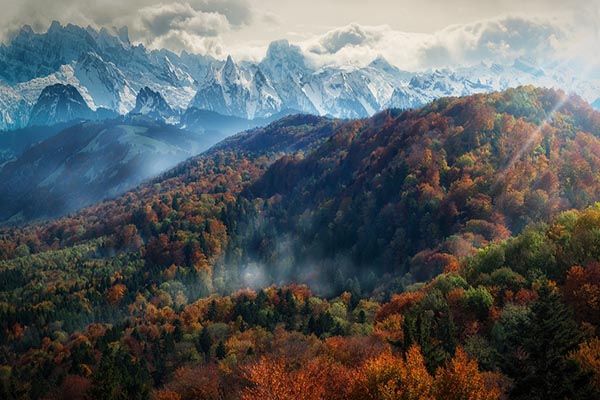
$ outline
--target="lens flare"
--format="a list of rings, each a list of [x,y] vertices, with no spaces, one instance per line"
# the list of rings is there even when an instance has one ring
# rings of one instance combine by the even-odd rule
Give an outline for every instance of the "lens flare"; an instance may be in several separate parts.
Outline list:
[[[528,152],[536,141],[542,134],[545,127],[551,125],[555,114],[561,110],[569,100],[571,93],[575,92],[574,81],[571,81],[571,86],[562,88],[567,92],[562,92],[559,100],[554,106],[545,118],[531,134],[506,165],[497,175],[496,184],[503,180],[509,170],[513,168],[515,164],[524,154]],[[599,63],[590,62],[579,72],[581,76],[586,76],[597,68]],[[596,24],[595,31],[588,39],[593,42],[600,43],[600,24]],[[568,66],[576,57],[566,57],[557,67],[557,69]]]

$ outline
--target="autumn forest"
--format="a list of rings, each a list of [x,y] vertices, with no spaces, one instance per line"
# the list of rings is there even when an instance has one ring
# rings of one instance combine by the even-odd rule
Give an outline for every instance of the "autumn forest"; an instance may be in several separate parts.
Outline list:
[[[600,114],[579,97],[555,90],[525,86],[500,92],[443,98],[414,110],[389,109],[366,119],[345,120],[296,114],[234,136],[123,195],[55,220],[0,226],[0,399],[264,399],[411,399],[487,400],[506,399],[600,399]]]

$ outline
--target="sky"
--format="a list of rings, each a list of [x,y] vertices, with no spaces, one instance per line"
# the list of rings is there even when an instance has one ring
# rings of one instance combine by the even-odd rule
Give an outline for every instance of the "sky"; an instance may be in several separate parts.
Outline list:
[[[524,57],[539,63],[563,63],[585,69],[586,73],[600,76],[597,51],[600,45],[600,0],[303,0],[299,1],[281,0],[55,0],[1,0],[0,37],[5,43],[15,31],[25,24],[31,25],[36,32],[45,32],[52,20],[97,28],[128,26],[131,40],[153,49],[166,48],[176,52],[185,51],[223,58],[230,53],[237,59],[259,60],[264,56],[269,43],[274,40],[285,39],[300,46],[317,63],[366,63],[381,54],[394,64],[406,70],[430,69],[453,64],[470,64],[480,62],[502,62]]]

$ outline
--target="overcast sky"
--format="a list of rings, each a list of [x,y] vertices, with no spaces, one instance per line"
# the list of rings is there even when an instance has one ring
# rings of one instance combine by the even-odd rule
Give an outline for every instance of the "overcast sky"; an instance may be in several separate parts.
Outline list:
[[[581,63],[598,64],[597,50],[600,43],[600,0],[316,0],[84,0],[0,0],[1,9],[0,24],[4,40],[23,24],[29,24],[38,32],[45,31],[52,20],[94,27],[128,26],[132,40],[153,48],[168,48],[178,53],[182,50],[221,57],[231,54],[238,58],[261,59],[270,41],[285,38],[299,45],[319,62],[348,61],[356,58],[360,62],[381,54],[405,69],[429,68],[451,63],[471,63],[480,60],[500,61],[520,56],[533,58],[576,59]]]

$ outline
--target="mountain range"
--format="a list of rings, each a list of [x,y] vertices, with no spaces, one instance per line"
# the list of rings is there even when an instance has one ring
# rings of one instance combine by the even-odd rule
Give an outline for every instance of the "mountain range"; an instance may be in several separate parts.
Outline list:
[[[600,82],[580,80],[570,71],[558,68],[542,70],[519,58],[510,65],[486,64],[423,72],[406,72],[392,65],[380,56],[365,66],[351,65],[314,65],[300,47],[283,40],[272,42],[261,62],[236,61],[230,56],[223,60],[183,52],[179,55],[167,50],[148,50],[142,45],[129,42],[127,27],[112,32],[105,28],[98,30],[54,22],[46,33],[36,33],[26,25],[6,44],[0,46],[0,129],[16,129],[28,126],[44,88],[58,83],[75,87],[90,110],[106,109],[122,115],[139,110],[135,103],[140,94],[158,93],[165,101],[159,104],[169,112],[157,116],[173,123],[191,107],[246,119],[268,118],[287,110],[346,118],[366,117],[387,108],[394,107],[406,109],[421,106],[436,98],[494,91],[525,84],[560,88],[577,93],[591,103],[600,97]]]

